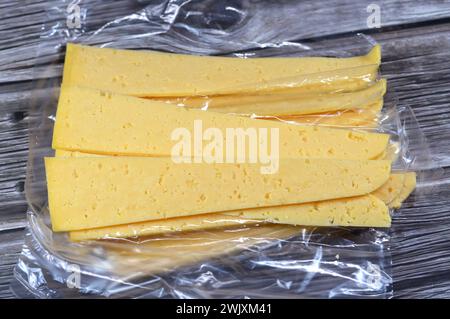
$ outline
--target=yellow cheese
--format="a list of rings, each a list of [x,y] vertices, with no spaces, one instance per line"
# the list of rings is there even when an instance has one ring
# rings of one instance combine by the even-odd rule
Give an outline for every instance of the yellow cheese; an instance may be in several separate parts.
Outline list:
[[[416,172],[410,172],[408,173],[392,173],[386,183],[372,193],[372,194],[380,199],[391,208],[399,208],[401,204],[410,194],[414,190],[416,183]],[[80,152],[74,152],[62,150],[55,150],[55,157],[103,157],[106,155],[84,153]],[[386,159],[390,156],[387,154],[382,154],[378,160]]]
[[[258,219],[274,223],[308,226],[341,226],[364,227],[390,227],[390,215],[387,207],[381,200],[374,196],[369,195],[351,198],[330,200],[311,203],[273,207],[266,207],[243,210],[239,212],[232,212],[231,215],[249,219]]]
[[[149,221],[125,225],[89,229],[70,232],[70,240],[79,241],[93,239],[122,238],[153,235],[174,232],[216,228],[220,227],[241,225],[262,222],[308,226],[340,226],[363,227],[390,227],[390,216],[387,206],[375,196],[367,195],[358,197],[292,205],[248,209],[239,211],[232,211],[221,214],[208,214]]]
[[[280,206],[257,208],[213,214],[196,215],[115,226],[74,231],[70,232],[70,238],[74,241],[81,241],[93,239],[120,238],[155,235],[168,233],[225,227],[240,225],[247,225],[259,222],[269,222],[309,226],[390,227],[390,216],[385,204],[392,208],[393,203],[400,204],[413,190],[415,183],[415,172],[408,173],[393,173],[385,184],[375,191],[371,195],[309,203]],[[386,204],[380,203],[380,199]]]
[[[372,193],[379,198],[384,202],[390,207],[396,197],[398,197],[403,186],[404,174],[391,174],[387,182],[378,189]]]
[[[412,172],[407,173],[392,173],[387,181],[379,188],[372,192],[372,195],[377,197],[390,207],[395,208],[399,208],[402,202],[409,196],[416,186],[416,173]],[[106,155],[93,154],[60,150],[56,150],[55,155],[57,157],[93,157],[104,156]],[[377,159],[387,159],[390,155],[384,154]]]
[[[400,156],[399,149],[399,143],[397,142],[391,141],[385,151],[375,158],[373,159],[378,160],[382,159],[386,160],[390,160],[392,164],[393,163],[397,161],[399,154]]]
[[[388,180],[382,186],[370,194],[372,194],[384,202],[388,207],[395,208],[399,208],[401,204],[410,194],[414,190],[416,183],[416,172],[409,172],[407,173],[391,173]],[[96,157],[103,156],[105,155],[83,153],[81,152],[75,152],[60,150],[55,150],[55,157]],[[387,159],[391,160],[389,154],[382,154],[379,159]]]
[[[53,230],[58,231],[65,231],[124,224],[166,218],[249,208],[282,205],[364,195],[369,193],[383,185],[389,177],[390,161],[367,161],[308,159],[281,159],[278,173],[267,175],[262,175],[258,164],[175,164],[170,158],[106,157],[86,157],[84,158],[46,158],[45,163],[46,169],[50,212]]]
[[[415,172],[410,172],[406,173],[392,173],[389,178],[385,185],[384,185],[372,193],[383,201],[390,207],[395,208],[399,208],[401,204],[410,194],[414,190],[416,183],[416,176]]]
[[[172,232],[214,228],[218,227],[250,224],[256,221],[266,221],[298,225],[325,226],[345,226],[390,227],[390,217],[386,208],[380,204],[379,199],[391,207],[398,208],[403,200],[411,193],[415,186],[415,172],[407,173],[393,173],[384,185],[372,193],[377,197],[368,195],[359,197],[293,205],[250,209],[233,212],[226,212],[222,214],[211,214],[197,215],[161,220],[150,221],[138,223],[70,232],[70,240],[79,241],[93,239],[118,238],[153,235]],[[228,215],[228,219],[223,217]]]
[[[414,190],[416,186],[416,173],[414,172],[410,172],[405,174],[403,181],[403,186],[401,190],[397,196],[390,205],[390,207],[396,208],[400,208],[403,201],[407,199],[409,196]]]
[[[373,159],[386,149],[390,137],[386,134],[369,133],[311,126],[292,125],[273,121],[259,120],[243,117],[172,106],[162,103],[139,98],[105,93],[96,90],[62,87],[60,96],[53,138],[53,148],[90,153],[147,156],[170,156],[176,141],[171,139],[174,130],[182,128],[195,137],[194,121],[201,121],[202,129],[213,128],[218,129],[222,136],[219,141],[225,157],[226,153],[226,131],[230,128],[266,130],[267,135],[275,128],[279,130],[279,156],[288,158],[305,157],[313,157],[347,159]]]
[[[63,84],[70,86],[84,86],[123,94],[143,97],[211,95],[271,90],[288,86],[321,87],[326,90],[336,90],[339,86],[333,87],[334,82],[342,82],[341,87],[352,84],[355,89],[365,87],[371,81],[375,79],[380,61],[380,46],[375,46],[367,55],[349,58],[257,58],[243,59],[235,58],[198,56],[141,51],[123,50],[83,46],[69,43],[67,47],[63,78]]]
[[[211,111],[225,113],[230,113],[242,115],[250,115],[254,114],[258,116],[277,115],[295,115],[321,113],[334,111],[366,108],[376,102],[381,101],[386,91],[386,80],[382,79],[366,89],[353,92],[335,93],[303,94],[295,92],[273,93],[262,93],[258,95],[229,95],[206,97],[192,97],[171,99],[153,98],[155,100],[186,107],[207,109]]]
[[[387,182],[371,194],[377,197],[390,207],[395,208],[399,208],[401,204],[410,194],[414,190],[416,183],[416,172],[409,172],[407,173],[391,173]],[[93,157],[106,156],[104,155],[83,153],[81,152],[75,152],[60,150],[55,150],[55,157]],[[378,160],[387,159],[392,161],[389,154],[382,154]]]

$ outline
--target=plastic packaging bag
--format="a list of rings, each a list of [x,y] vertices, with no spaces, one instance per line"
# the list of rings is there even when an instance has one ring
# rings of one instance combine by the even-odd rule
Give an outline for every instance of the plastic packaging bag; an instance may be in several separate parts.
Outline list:
[[[263,223],[189,232],[176,232],[156,236],[71,243],[66,233],[52,233],[49,219],[43,157],[52,156],[51,141],[62,71],[60,65],[67,42],[116,48],[160,50],[179,53],[227,55],[243,58],[274,56],[351,56],[367,53],[374,43],[371,39],[357,34],[348,47],[334,47],[325,40],[306,44],[286,41],[270,42],[270,35],[288,33],[289,24],[276,25],[277,30],[255,23],[257,7],[243,5],[228,6],[218,17],[201,14],[207,7],[188,1],[179,1],[133,4],[119,15],[112,15],[105,21],[105,8],[114,9],[114,4],[106,1],[83,3],[61,1],[48,9],[49,23],[45,26],[36,62],[53,62],[52,66],[39,72],[31,112],[33,116],[26,192],[30,207],[28,214],[29,223],[25,246],[15,271],[16,277],[33,296],[46,298],[80,296],[87,293],[112,297],[213,298],[288,298],[309,297],[332,298],[357,297],[385,298],[392,296],[391,261],[389,251],[389,231],[385,229],[304,227]],[[389,158],[393,159],[393,171],[419,171],[431,161],[423,138],[408,107],[400,105],[388,88],[382,110],[342,108],[338,110],[304,114],[258,114],[259,105],[252,100],[244,115],[239,112],[240,98],[236,107],[222,112],[297,124],[315,124],[350,128],[359,131],[375,131],[389,133],[391,137]],[[214,95],[157,99],[173,104],[208,110],[216,104],[228,107],[233,96]],[[331,80],[326,71],[297,78],[289,78],[267,83],[267,87],[285,90],[291,95],[292,88],[307,87],[309,79]],[[378,91],[360,103],[370,106],[383,95]],[[338,89],[330,91],[324,99],[333,99],[347,92]],[[294,94],[294,99],[313,101],[307,91]],[[25,291],[16,288],[17,295],[26,296]],[[295,10],[295,5],[286,5],[286,9]],[[281,95],[268,92],[276,100]],[[367,88],[380,83],[380,77]],[[240,91],[243,86],[236,86],[234,90]],[[266,97],[257,103],[267,103]],[[354,102],[354,97],[345,101]],[[287,101],[284,96],[279,102]]]

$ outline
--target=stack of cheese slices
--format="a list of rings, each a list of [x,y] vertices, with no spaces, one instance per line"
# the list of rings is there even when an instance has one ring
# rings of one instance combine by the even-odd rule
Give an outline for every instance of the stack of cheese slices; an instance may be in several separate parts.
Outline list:
[[[322,226],[390,227],[389,207],[399,207],[415,186],[415,172],[391,172],[390,135],[354,129],[354,127],[374,127],[383,103],[386,81],[377,77],[380,63],[380,49],[377,45],[367,55],[349,58],[255,58],[249,59],[194,56],[153,52],[109,49],[68,44],[53,136],[54,157],[45,159],[50,212],[53,231],[70,231],[70,238],[74,241],[160,234],[265,222],[295,225]],[[171,156],[174,143],[172,134],[179,128],[193,129],[194,121],[200,120],[204,129],[213,128],[224,131],[228,128],[279,129],[279,168],[274,174],[262,174],[259,163],[186,161],[177,161]],[[255,118],[247,115],[295,120],[295,124]],[[320,125],[311,125],[311,120],[324,119]]]

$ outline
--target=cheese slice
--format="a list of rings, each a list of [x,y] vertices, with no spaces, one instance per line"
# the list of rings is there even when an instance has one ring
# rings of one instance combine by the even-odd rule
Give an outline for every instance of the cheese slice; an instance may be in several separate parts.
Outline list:
[[[416,172],[398,173],[391,173],[386,183],[372,193],[372,194],[380,199],[391,208],[399,208],[401,204],[413,191],[416,185]],[[55,150],[55,157],[104,157],[108,155],[93,154],[78,152],[74,152],[62,150]],[[383,154],[378,160],[389,159],[392,163],[391,155],[387,154]]]
[[[413,192],[416,185],[416,172],[408,172],[406,173],[391,173],[388,180],[382,186],[371,193],[373,195],[377,197],[390,207],[395,208],[399,208],[402,202]],[[55,150],[55,157],[104,157],[108,155],[93,154],[60,150]],[[379,160],[388,159],[392,161],[389,154],[384,154],[384,157],[380,157]]]
[[[370,195],[352,198],[338,199],[319,202],[282,206],[256,208],[232,212],[225,212],[221,214],[210,214],[198,215],[115,226],[75,231],[70,232],[70,238],[74,241],[81,241],[94,239],[121,238],[154,235],[166,233],[187,231],[244,225],[260,222],[269,222],[309,226],[336,226],[389,227],[391,219],[385,205],[380,205],[380,200],[391,207],[398,208],[414,189],[416,176],[414,172],[406,173],[392,173],[388,181]]]
[[[194,123],[201,121],[202,131],[208,128],[218,129],[222,136],[218,142],[225,157],[227,144],[226,131],[231,128],[263,130],[269,135],[274,127],[279,130],[279,157],[291,158],[302,157],[311,157],[349,159],[373,159],[386,149],[389,139],[387,134],[370,133],[303,125],[293,125],[272,121],[268,121],[172,106],[162,103],[139,98],[119,95],[88,89],[62,87],[58,107],[53,137],[53,148],[74,151],[103,154],[147,156],[170,156],[175,142],[171,137],[176,130],[183,130],[195,137]]]
[[[401,172],[397,172],[395,173],[391,173],[388,180],[382,186],[371,193],[382,201],[391,208],[399,208],[401,204],[413,191],[416,185],[416,172],[410,172],[405,173]],[[74,152],[62,150],[55,150],[55,157],[103,157],[106,155],[93,154],[78,152]],[[389,154],[384,154],[378,159],[388,159],[392,161]]]
[[[390,161],[367,161],[308,159],[281,159],[278,173],[267,175],[262,175],[258,164],[176,164],[169,158],[107,157],[87,157],[83,158],[45,158],[50,214],[54,231],[65,231],[124,224],[159,219],[248,208],[283,205],[363,195],[372,192],[388,180],[390,169]]]
[[[403,181],[405,177],[405,174],[398,174],[393,173],[389,177],[388,181],[383,185],[372,193],[379,198],[384,202],[391,207],[392,204],[399,195],[403,186]]]
[[[89,229],[70,232],[70,239],[74,241],[80,241],[96,239],[122,238],[166,234],[174,232],[192,231],[201,229],[206,230],[215,228],[248,225],[260,222],[267,222],[308,226],[336,226],[369,227],[389,227],[391,219],[386,204],[390,207],[395,203],[401,203],[411,192],[414,188],[415,182],[415,172],[407,173],[393,173],[385,184],[369,195],[351,198],[338,199],[318,202],[280,206],[257,208],[213,214],[205,214],[158,220],[140,222],[131,224]]]
[[[391,221],[388,208],[380,199],[371,195],[366,195],[358,197],[292,205],[257,208],[226,212],[222,214],[207,214],[142,222],[132,224],[82,230],[70,232],[70,239],[74,241],[80,241],[94,239],[121,238],[154,235],[173,232],[207,229],[229,226],[243,225],[261,222],[308,226],[340,226],[363,227],[389,227]]]
[[[377,160],[382,159],[391,161],[391,163],[395,163],[400,155],[399,149],[400,145],[398,142],[391,141],[386,150],[381,154],[377,157],[373,159]]]
[[[276,115],[295,115],[320,113],[354,109],[362,109],[371,105],[376,102],[381,101],[386,91],[386,80],[382,79],[366,89],[353,92],[335,93],[304,94],[295,92],[269,93],[262,93],[258,95],[227,95],[207,97],[189,97],[172,99],[152,98],[154,100],[191,108],[201,108],[216,112],[237,114],[242,115],[255,115],[259,116]]]
[[[129,95],[144,97],[210,95],[271,90],[280,88],[301,86],[305,88],[313,86],[334,90],[333,85],[335,81],[361,88],[376,78],[381,55],[379,46],[375,46],[367,55],[349,58],[323,58],[317,57],[295,58],[256,58],[244,59],[224,57],[214,57],[127,50],[91,47],[68,43],[67,47],[63,78],[63,84],[70,86],[84,86]]]
[[[400,192],[391,205],[394,208],[400,208],[402,204],[410,195],[414,190],[416,186],[416,173],[414,172],[410,172],[406,174],[405,173],[405,177],[403,181],[403,186]]]
[[[292,205],[272,207],[265,207],[242,210],[238,212],[230,212],[229,215],[250,219],[258,219],[274,223],[308,226],[341,226],[364,227],[389,227],[391,222],[388,208],[381,200],[372,195],[367,195],[358,197],[339,199]]]
[[[396,208],[400,208],[402,203],[414,190],[416,186],[416,172],[409,172],[407,173],[395,173],[390,176],[387,187],[381,187],[373,193],[375,195],[387,203],[389,207]]]

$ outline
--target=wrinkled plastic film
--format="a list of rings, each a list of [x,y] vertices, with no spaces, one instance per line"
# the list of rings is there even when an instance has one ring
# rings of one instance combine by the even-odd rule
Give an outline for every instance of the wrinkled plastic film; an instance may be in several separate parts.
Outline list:
[[[371,241],[377,242],[377,246],[384,245],[388,240],[384,233],[377,230],[353,230],[341,228],[323,229],[302,229],[279,225],[266,225],[261,228],[248,228],[245,235],[242,230],[190,233],[172,240],[142,239],[136,242],[128,241],[116,243],[100,242],[93,245],[74,246],[72,254],[66,245],[63,254],[52,252],[49,256],[45,248],[37,244],[36,239],[27,237],[28,246],[16,269],[16,273],[21,279],[33,277],[34,292],[41,297],[65,297],[74,295],[73,288],[50,289],[47,282],[51,277],[45,277],[46,268],[38,267],[43,263],[52,263],[51,275],[57,281],[66,282],[75,270],[81,274],[81,292],[99,294],[111,297],[220,298],[238,298],[244,296],[254,298],[270,297],[277,298],[314,297],[375,297],[389,296],[391,278],[386,272],[385,255],[382,249],[368,249],[367,243]],[[93,263],[81,264],[80,252],[90,255]],[[340,245],[339,253],[334,247]],[[203,239],[203,244],[197,243]]]
[[[71,297],[89,293],[112,297],[215,298],[278,298],[318,297],[333,298],[358,297],[386,298],[392,295],[392,279],[390,275],[389,232],[385,229],[349,228],[316,228],[264,223],[260,221],[238,223],[232,226],[187,232],[176,232],[144,237],[120,238],[97,241],[72,242],[66,233],[53,233],[49,219],[43,158],[54,154],[51,142],[59,91],[61,70],[50,67],[36,84],[33,114],[37,115],[31,125],[31,144],[26,190],[30,209],[28,213],[29,227],[23,252],[16,270],[16,277],[28,291],[39,297]],[[340,85],[345,79],[345,75],[331,76],[325,72],[281,79],[267,83],[260,92],[244,93],[249,87],[239,86],[229,88],[229,92],[240,92],[240,97],[230,95],[154,98],[171,104],[269,120],[281,121],[292,124],[320,125],[391,134],[391,141],[385,157],[393,160],[393,171],[418,171],[432,161],[426,153],[426,143],[408,107],[400,105],[389,89],[387,94],[375,87],[381,83],[382,76],[363,69],[378,69],[366,66],[346,71],[368,84],[365,88],[348,92]],[[164,16],[155,16],[155,6],[149,5],[141,10],[115,19],[100,27],[90,27],[90,14],[83,15],[83,28],[74,30],[65,26],[65,3],[61,0],[61,5],[49,8],[48,14],[60,18],[58,23],[46,25],[38,58],[56,63],[62,58],[67,42],[116,48],[147,49],[193,54],[224,54],[242,58],[273,56],[350,56],[366,54],[375,42],[365,36],[355,36],[354,46],[358,50],[349,51],[291,43],[275,46],[268,43],[247,43],[237,36],[222,49],[216,45],[217,38],[205,35],[205,30],[198,30],[203,45],[171,33]],[[314,87],[311,83],[339,83],[323,94],[321,102],[314,99]],[[67,284],[74,274],[80,274],[80,284],[70,288]],[[83,4],[85,13],[95,12],[95,5]],[[372,90],[370,94],[363,94],[362,90]],[[285,112],[287,105],[294,111]],[[376,104],[382,100],[383,108]],[[337,98],[342,104],[333,103]],[[259,111],[266,106],[267,112]]]

